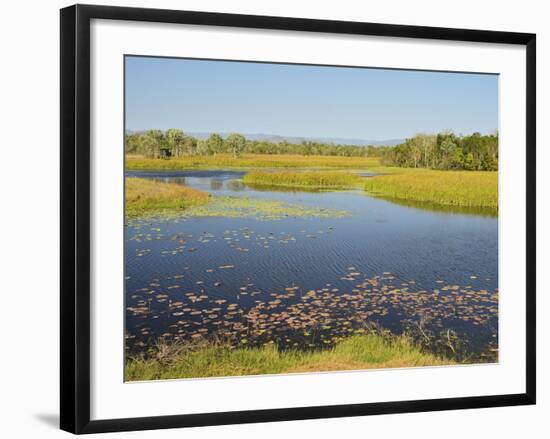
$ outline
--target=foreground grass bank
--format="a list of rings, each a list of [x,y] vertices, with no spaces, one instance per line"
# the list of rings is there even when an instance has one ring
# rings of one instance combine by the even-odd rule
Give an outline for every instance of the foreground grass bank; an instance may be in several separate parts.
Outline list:
[[[173,213],[182,212],[192,206],[196,206],[206,204],[210,198],[208,193],[178,184],[161,182],[149,179],[137,178],[125,178],[125,212],[128,217],[133,217],[147,215],[163,214],[168,212]]]
[[[147,169],[170,170],[199,169],[255,168],[326,168],[349,169],[364,169],[379,166],[381,158],[375,157],[353,157],[331,156],[274,155],[262,154],[247,154],[237,157],[227,154],[219,154],[215,156],[187,156],[165,159],[156,159],[130,155],[126,156],[126,169],[132,170]]]
[[[496,213],[498,209],[498,172],[472,171],[441,171],[422,169],[411,169],[391,174],[378,176],[367,179],[364,187],[367,192],[372,195],[396,199],[424,202],[450,206],[479,207],[493,209]]]
[[[346,189],[356,187],[359,185],[362,179],[357,175],[350,172],[328,171],[309,171],[305,172],[281,171],[272,172],[266,171],[254,171],[244,175],[243,182],[247,184],[271,186],[277,186],[303,188],[318,189]]]
[[[396,336],[389,339],[376,334],[354,335],[338,343],[332,348],[321,350],[304,351],[296,350],[280,351],[273,345],[268,345],[258,348],[233,348],[223,345],[207,345],[196,348],[174,345],[163,348],[158,358],[145,359],[141,358],[131,358],[127,360],[125,370],[125,381],[135,381],[165,379],[211,377],[329,371],[445,365],[452,364],[453,361],[440,358],[434,355],[422,352],[407,336]]]

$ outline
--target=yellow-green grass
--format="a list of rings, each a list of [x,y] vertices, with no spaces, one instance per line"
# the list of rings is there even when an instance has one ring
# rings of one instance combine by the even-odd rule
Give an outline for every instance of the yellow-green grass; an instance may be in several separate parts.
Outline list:
[[[206,344],[200,348],[176,346],[164,351],[160,358],[127,358],[124,377],[128,381],[138,381],[164,379],[234,376],[347,370],[447,365],[455,363],[451,360],[445,359],[422,351],[407,336],[396,336],[389,339],[376,334],[354,335],[342,341],[331,348],[320,350],[292,350],[280,351],[271,343],[258,348],[232,348],[228,345],[220,344]]]
[[[126,202],[125,209],[127,217],[133,217],[145,215],[154,215],[168,212],[173,213],[182,212],[186,209],[207,203],[209,199],[209,193],[178,184],[155,181],[150,179],[136,178],[125,178],[125,198]]]
[[[243,179],[244,183],[249,184],[271,186],[299,187],[325,189],[345,189],[355,187],[361,182],[361,177],[350,172],[328,171],[278,171],[274,172],[266,171],[254,171],[245,175]]]
[[[357,157],[323,156],[283,155],[253,154],[247,154],[237,157],[227,154],[220,154],[213,156],[188,156],[165,159],[156,159],[133,155],[126,156],[126,169],[132,170],[147,169],[179,170],[186,169],[216,169],[239,168],[325,168],[348,169],[365,169],[380,166],[380,157]]]
[[[278,200],[266,200],[242,197],[218,196],[212,196],[205,192],[179,184],[157,181],[150,179],[128,177],[126,181],[126,217],[134,219],[156,217],[245,217],[261,220],[279,220],[291,217],[340,217],[348,215],[348,211],[286,203]]]
[[[496,212],[498,208],[498,172],[480,171],[442,171],[422,169],[402,170],[401,172],[377,176],[366,179],[364,188],[369,193],[375,195],[392,199],[411,200],[450,206],[475,207],[489,208]]]

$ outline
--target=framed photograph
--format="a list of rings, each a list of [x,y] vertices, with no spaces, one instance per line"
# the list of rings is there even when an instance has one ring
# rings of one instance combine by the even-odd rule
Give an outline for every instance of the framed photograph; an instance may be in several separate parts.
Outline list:
[[[87,433],[535,404],[535,34],[212,13],[78,5],[61,9],[61,428],[74,433]]]

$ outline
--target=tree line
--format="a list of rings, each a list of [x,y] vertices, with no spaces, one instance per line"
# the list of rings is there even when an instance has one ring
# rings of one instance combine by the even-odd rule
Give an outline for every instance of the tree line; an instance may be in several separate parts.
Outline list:
[[[367,157],[380,156],[385,147],[348,145],[307,141],[299,143],[293,143],[285,141],[277,142],[272,142],[265,140],[256,140],[246,139],[242,134],[232,133],[225,138],[215,132],[205,139],[198,139],[185,133],[178,129],[168,129],[168,131],[152,130],[142,133],[125,134],[125,151],[129,154],[138,154],[153,158],[161,158],[200,155],[232,154],[237,157],[244,153],[267,154],[326,155],[324,156]]]
[[[362,146],[306,141],[295,143],[285,141],[277,142],[246,139],[242,134],[232,133],[224,138],[215,132],[205,139],[198,139],[178,129],[169,129],[165,131],[157,130],[150,130],[143,133],[125,134],[125,151],[129,154],[137,154],[153,158],[162,158],[201,155],[231,154],[237,157],[244,153],[265,154],[284,154],[359,157],[381,157],[384,165],[390,166],[437,169],[498,170],[498,134],[482,135],[476,132],[468,136],[459,136],[449,131],[433,134],[418,134],[395,147],[381,146]]]
[[[438,169],[447,170],[451,169],[462,170],[498,170],[498,134],[484,135],[476,132],[468,136],[458,136],[448,131],[436,134],[419,134],[384,152],[382,156],[382,164],[390,166]]]

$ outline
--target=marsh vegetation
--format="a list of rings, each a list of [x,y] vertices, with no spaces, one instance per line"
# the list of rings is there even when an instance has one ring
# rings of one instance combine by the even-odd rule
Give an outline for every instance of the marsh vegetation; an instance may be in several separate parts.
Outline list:
[[[182,213],[191,206],[195,206],[207,203],[209,198],[209,193],[174,183],[160,183],[153,180],[141,178],[125,178],[125,213],[127,217],[136,217],[148,215],[158,215],[168,213]]]
[[[366,180],[364,186],[365,190],[372,195],[404,200],[408,200],[432,203],[447,206],[480,207],[492,209],[496,212],[498,208],[498,173],[487,171],[442,171],[422,169],[415,170],[402,170],[395,173],[377,176]]]
[[[218,154],[214,156],[197,156],[193,155],[167,158],[166,159],[154,158],[138,155],[127,155],[126,160],[126,170],[180,170],[203,169],[222,169],[243,168],[247,169],[262,168],[324,169],[328,168],[343,169],[368,169],[380,165],[380,157],[356,157],[334,156],[311,156],[291,155],[243,154],[236,157],[230,154]]]
[[[281,171],[254,171],[246,174],[243,178],[243,183],[261,186],[280,186],[300,188],[321,189],[348,189],[357,187],[362,180],[360,176],[356,174],[348,172],[328,171],[303,171],[299,172]]]

